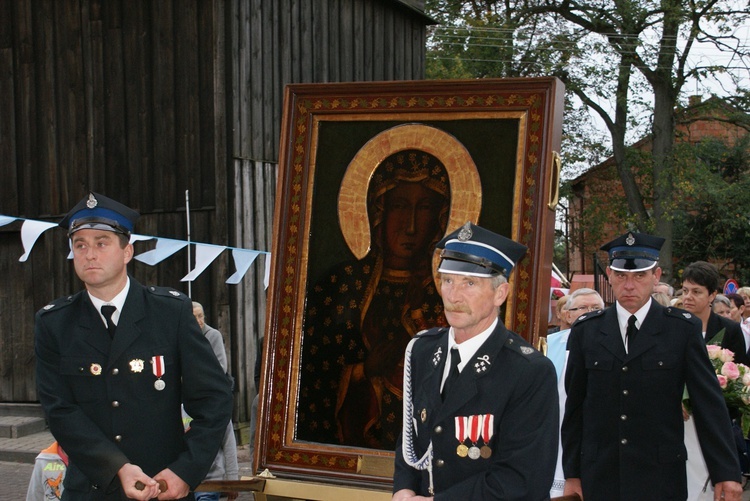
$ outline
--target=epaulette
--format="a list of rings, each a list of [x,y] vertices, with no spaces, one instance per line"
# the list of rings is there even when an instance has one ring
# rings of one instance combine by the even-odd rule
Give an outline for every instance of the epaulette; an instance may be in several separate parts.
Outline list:
[[[441,333],[446,329],[444,328],[438,328],[440,327],[436,328],[426,329],[418,332],[415,336],[416,337],[426,337],[433,336],[437,335]]]
[[[188,296],[181,292],[169,287],[152,286],[148,286],[147,289],[150,293],[161,296],[168,297],[183,299],[184,300],[188,298]]]
[[[685,321],[690,322],[696,317],[691,313],[685,310],[679,308],[673,307],[668,307],[664,309],[668,316],[681,319]]]
[[[604,313],[605,309],[601,309],[592,312],[588,312],[584,314],[579,317],[574,321],[574,325],[588,320],[592,318],[596,318],[600,316]]]
[[[43,314],[63,308],[68,306],[74,302],[75,295],[69,295],[56,299],[43,307],[39,310],[39,314]]]
[[[505,343],[505,346],[511,350],[516,352],[526,357],[528,357],[536,354],[541,355],[541,353],[530,344],[521,337],[516,334],[515,336],[511,335],[510,334],[508,338]]]

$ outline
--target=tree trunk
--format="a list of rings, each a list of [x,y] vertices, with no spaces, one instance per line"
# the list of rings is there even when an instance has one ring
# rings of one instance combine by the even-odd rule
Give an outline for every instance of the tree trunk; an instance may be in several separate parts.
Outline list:
[[[660,264],[662,268],[665,282],[672,278],[673,221],[672,210],[673,183],[671,166],[675,132],[674,119],[675,100],[671,85],[654,86],[655,93],[654,98],[655,102],[653,124],[653,147],[652,151],[653,167],[653,202],[654,234],[666,239],[660,253]]]

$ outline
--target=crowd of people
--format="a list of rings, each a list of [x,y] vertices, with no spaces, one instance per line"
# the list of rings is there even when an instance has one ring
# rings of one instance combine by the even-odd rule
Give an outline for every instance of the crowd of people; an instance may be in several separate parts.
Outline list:
[[[685,267],[678,290],[662,281],[658,261],[663,238],[631,232],[601,246],[610,259],[607,274],[616,302],[607,308],[597,290],[582,287],[558,301],[561,330],[548,335],[544,354],[504,326],[500,311],[512,291],[509,281],[514,265],[526,255],[527,247],[470,222],[435,243],[438,255],[436,281],[446,325],[429,328],[410,336],[402,363],[395,372],[403,373],[403,416],[393,434],[395,445],[394,500],[426,499],[539,500],[574,494],[587,501],[672,499],[740,501],[742,473],[748,471],[746,440],[725,401],[706,347],[712,343],[733,352],[735,362],[750,365],[750,288],[742,287],[734,294],[721,295],[718,268],[702,260]],[[91,192],[60,223],[69,233],[75,269],[86,288],[79,293],[55,300],[37,312],[35,331],[38,394],[56,441],[39,456],[27,499],[105,500],[110,499],[219,499],[221,493],[194,493],[203,480],[237,479],[236,445],[231,420],[232,387],[221,333],[206,324],[202,306],[174,289],[139,285],[125,270],[134,253],[129,238],[138,213],[113,200]]]
[[[603,462],[602,451],[603,437],[617,430],[621,446],[625,441],[634,449],[633,439],[620,436],[628,430],[624,423],[632,421],[628,405],[635,395],[634,389],[623,389],[623,384],[635,384],[621,375],[627,370],[632,376],[635,366],[627,364],[630,348],[624,310],[633,313],[654,302],[661,306],[660,310],[668,317],[669,313],[699,326],[701,345],[716,345],[731,351],[734,362],[750,366],[750,314],[746,313],[745,303],[750,301],[750,287],[741,287],[734,293],[722,294],[723,280],[715,264],[702,261],[693,262],[683,270],[679,288],[659,280],[660,270],[652,263],[653,275],[642,276],[646,263],[615,268],[613,258],[608,270],[610,283],[617,299],[617,303],[608,309],[597,292],[591,289],[581,288],[558,299],[556,312],[560,327],[549,332],[546,339],[547,356],[555,363],[559,382],[560,412],[565,415],[566,423],[561,422],[562,436],[569,436],[567,451],[564,438],[561,442],[561,457],[566,452],[568,468],[568,483],[559,458],[551,496],[558,496],[575,492],[589,499],[652,499],[647,492],[634,490],[633,484],[646,486],[658,500],[653,490],[662,484],[652,476],[650,483],[645,483],[644,470],[624,481],[638,463],[636,456],[631,457],[632,463],[617,465],[618,460],[625,463],[626,458],[621,456],[606,468],[607,482],[601,477],[590,477],[588,489],[575,476],[570,483],[571,474],[585,476],[585,462],[596,458]],[[719,430],[721,436],[730,441],[743,474],[747,475],[750,468],[748,457],[749,438],[743,436],[737,414],[715,395],[713,404],[703,404],[709,409],[682,408],[684,427],[683,440],[687,458],[677,462],[685,465],[686,489],[677,499],[687,499],[691,501],[715,500],[715,490],[712,482],[717,480],[710,472],[703,447],[712,448],[715,442],[702,442],[700,433],[696,428],[697,414],[713,409],[721,412],[721,421],[725,422],[724,411],[728,411],[731,430]],[[619,389],[619,396],[627,396],[613,401],[620,404],[612,408],[615,415],[601,422],[620,426],[607,430],[588,425],[589,438],[596,446],[593,456],[584,449],[573,449],[574,454],[567,453],[571,446],[587,441],[581,436],[584,419],[593,424],[602,412],[597,409],[601,401],[590,396],[617,398]],[[607,244],[602,249],[621,257],[623,250],[641,247],[638,252],[659,247],[661,243],[651,237],[630,233],[614,244]],[[617,315],[622,331],[624,352],[619,351],[618,343],[608,348],[614,356],[615,365],[610,366],[606,356],[596,353],[596,342],[605,346],[612,340],[607,340],[606,318]],[[659,349],[659,340],[667,336],[669,318],[659,321],[650,306],[649,313],[636,321],[637,331],[644,331],[643,321],[652,323],[653,349]],[[608,395],[590,390],[608,371],[616,384],[611,387]],[[706,359],[702,348],[696,359],[688,362],[691,366],[703,366],[703,373],[707,372]],[[659,360],[662,354],[652,353],[653,361],[678,366],[683,362],[672,356],[672,361]],[[580,374],[566,379],[570,355]],[[644,379],[648,385],[662,384],[664,373],[660,371],[652,373],[660,380]],[[727,478],[737,478],[735,466],[727,463],[724,467]],[[651,436],[644,429],[632,426],[630,433],[637,432],[644,438]],[[568,344],[572,325],[574,331],[580,330],[578,340]],[[613,377],[619,371],[613,371],[619,358],[622,364],[619,377]],[[674,421],[668,427],[675,433],[682,429]],[[731,495],[725,491],[716,495],[716,499],[727,499]],[[650,419],[648,427],[658,430],[658,421]],[[568,404],[567,386],[576,399]],[[616,465],[620,470],[621,477],[611,477]],[[628,289],[620,281],[630,281],[631,276],[634,284]],[[677,344],[667,344],[670,352],[674,355]],[[653,401],[654,409],[664,410],[659,401]],[[730,487],[737,492],[737,484],[724,484],[720,488]],[[652,464],[648,469],[655,475],[659,470]],[[638,277],[645,285],[639,293]],[[632,307],[623,306],[623,299],[632,303]],[[684,332],[681,336],[686,339],[688,326],[683,326]],[[620,488],[620,496],[613,495],[611,491]],[[578,326],[576,320],[586,314]],[[623,239],[631,238],[630,247]],[[695,402],[695,396],[690,392],[690,400]],[[665,394],[652,392],[662,398]],[[661,433],[658,438],[663,440],[665,434]],[[727,456],[726,448],[720,456]],[[581,298],[588,298],[588,302],[582,302]],[[675,478],[671,474],[666,480]],[[599,487],[604,489],[597,495]],[[617,437],[612,437],[613,444]]]

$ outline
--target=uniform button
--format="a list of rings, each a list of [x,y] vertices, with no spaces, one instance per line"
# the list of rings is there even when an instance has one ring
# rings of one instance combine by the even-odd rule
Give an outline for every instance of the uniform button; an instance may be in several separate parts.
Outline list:
[[[121,442],[122,440],[122,436],[120,435],[116,435],[114,438],[115,441],[117,442]]]
[[[598,366],[598,361],[595,361],[594,364],[594,366]]]
[[[627,415],[624,414],[620,416],[620,418],[622,421],[626,421],[627,419]]]
[[[84,372],[85,369],[83,367],[79,367],[79,372]]]
[[[629,390],[626,389],[622,391],[622,394],[626,396],[629,395]]]
[[[663,361],[659,361],[658,364],[660,367],[664,365]]]
[[[443,430],[442,426],[436,426],[434,430],[435,433],[437,434],[441,434]]]
[[[628,444],[628,440],[624,438],[623,439],[622,438],[620,442],[622,445],[626,445]]]
[[[623,366],[625,367],[622,367],[622,372],[626,372],[628,371],[628,367],[627,366]]]
[[[119,374],[119,370],[118,368],[114,368],[111,373],[113,374],[111,375],[117,375]]]
[[[445,463],[444,460],[440,459],[436,461],[436,463],[438,467],[443,467]]]
[[[115,408],[119,407],[120,404],[119,401],[113,401],[111,404],[111,406]]]

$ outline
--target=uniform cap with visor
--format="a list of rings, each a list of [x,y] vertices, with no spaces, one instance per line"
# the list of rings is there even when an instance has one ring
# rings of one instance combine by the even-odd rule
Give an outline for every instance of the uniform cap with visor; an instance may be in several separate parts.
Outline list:
[[[85,229],[94,229],[113,232],[127,236],[131,234],[135,223],[140,216],[138,212],[116,201],[98,193],[90,192],[88,196],[83,199],[69,211],[67,215],[60,221],[59,225],[68,231],[68,237],[72,237],[75,232]]]
[[[634,272],[645,271],[653,268],[658,264],[660,250],[666,239],[650,235],[632,232],[629,232],[607,243],[600,247],[600,250],[607,251],[610,263],[609,266],[612,270],[624,272]]]
[[[484,277],[490,277],[502,275],[508,278],[514,266],[526,253],[527,247],[514,241],[469,222],[467,222],[459,229],[448,235],[439,242],[436,247],[441,250],[441,260],[437,271],[446,273]]]

